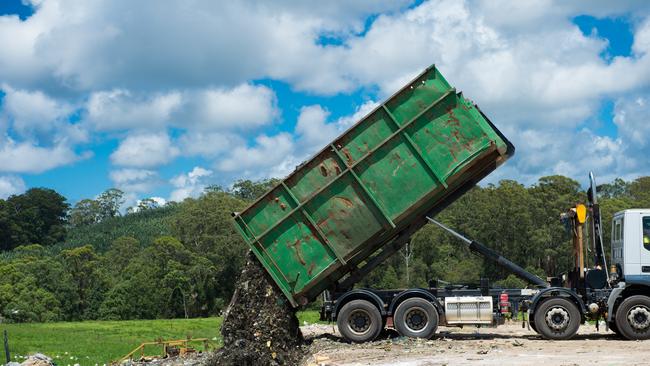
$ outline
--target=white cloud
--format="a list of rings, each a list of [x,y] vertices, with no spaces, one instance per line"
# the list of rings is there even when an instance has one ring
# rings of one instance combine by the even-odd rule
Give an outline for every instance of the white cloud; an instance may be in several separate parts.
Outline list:
[[[322,147],[333,139],[337,135],[338,131],[335,124],[328,124],[326,121],[330,113],[324,109],[320,105],[304,106],[301,110],[296,124],[295,131],[300,137],[300,141],[304,149],[311,152]]]
[[[179,202],[189,197],[195,197],[201,194],[206,186],[205,178],[209,177],[214,173],[211,171],[198,166],[188,173],[176,176],[169,181],[175,189],[170,193],[170,201],[174,201]]]
[[[180,154],[179,149],[173,145],[169,136],[165,133],[150,134],[141,133],[133,135],[127,136],[110,156],[112,162],[116,165],[132,167],[152,167],[166,164]]]
[[[645,150],[628,147],[628,140],[645,147],[643,111],[630,96],[645,92],[650,82],[650,3],[627,1],[480,1],[432,0],[404,9],[409,2],[372,1],[364,2],[333,1],[323,2],[215,2],[172,3],[162,8],[149,1],[73,2],[50,0],[38,4],[36,13],[25,21],[9,16],[0,16],[0,83],[14,87],[6,95],[0,123],[0,133],[16,139],[0,145],[0,157],[14,159],[1,165],[0,170],[36,172],[75,162],[80,142],[114,136],[98,132],[119,130],[127,136],[110,158],[115,165],[148,168],[165,164],[180,155],[205,158],[221,173],[251,177],[283,175],[377,105],[372,101],[361,105],[353,116],[332,120],[322,104],[303,107],[292,135],[272,125],[281,119],[278,102],[286,103],[295,110],[294,100],[278,101],[274,91],[256,80],[274,79],[289,85],[267,83],[316,96],[361,91],[372,98],[388,96],[425,67],[435,63],[451,83],[479,104],[485,112],[518,146],[518,156],[503,169],[514,179],[570,170],[574,145],[587,138],[593,166],[624,173],[640,169],[616,161],[615,153],[636,161]],[[582,13],[600,17],[630,15],[634,31],[633,56],[602,59],[609,42],[595,33],[586,37],[570,19]],[[619,137],[598,136],[594,120],[604,98],[619,100],[615,111]],[[68,123],[68,116],[84,106],[81,124]],[[180,129],[177,142],[161,131]],[[378,15],[367,24],[368,15]]]
[[[163,89],[169,87],[189,87],[208,84],[231,85],[273,74],[284,74],[289,70],[288,78],[298,77],[300,83],[308,83],[319,74],[308,75],[321,63],[317,58],[307,61],[302,55],[317,55],[319,48],[312,40],[321,32],[335,36],[351,34],[362,31],[367,15],[404,8],[406,1],[312,2],[305,4],[282,2],[271,5],[260,1],[222,2],[200,1],[190,7],[182,3],[171,3],[161,7],[152,2],[113,1],[73,3],[61,0],[50,0],[40,3],[35,14],[22,23],[17,17],[1,17],[0,25],[0,49],[7,51],[0,54],[0,77],[22,85],[47,82],[54,88],[78,90],[94,90],[111,89],[116,85],[129,89]]]
[[[100,131],[139,129],[143,128],[158,129],[171,126],[181,128],[208,130],[238,129],[242,130],[259,127],[271,123],[278,115],[275,92],[265,86],[245,83],[232,88],[216,88],[212,87],[191,89],[182,91],[177,90],[161,93],[136,93],[123,89],[117,89],[92,93],[86,106],[86,113],[84,121]]]
[[[159,178],[157,172],[151,170],[126,168],[111,171],[109,176],[115,187],[120,189],[128,193],[145,193],[151,191],[159,182]]]
[[[622,98],[617,101],[615,105],[615,114],[614,121],[618,128],[620,136],[629,141],[630,145],[640,147],[650,147],[650,97],[646,96],[639,96],[635,98]]]
[[[290,134],[286,133],[281,133],[273,136],[261,135],[255,139],[255,145],[251,147],[245,146],[238,146],[231,150],[228,155],[216,163],[216,168],[221,171],[226,172],[237,172],[237,175],[242,177],[259,178],[271,176],[282,176],[287,174],[293,167],[286,165],[288,161],[292,160],[292,155],[294,143]]]
[[[269,124],[278,114],[275,93],[266,86],[243,84],[231,89],[212,88],[189,92],[185,94],[186,103],[184,111],[177,116],[179,120],[176,124],[180,127],[192,127],[204,130],[219,130],[236,128],[244,130]]]
[[[232,149],[237,146],[245,145],[244,139],[240,136],[235,134],[224,132],[197,132],[191,131],[179,137],[178,142],[181,150],[184,155],[191,156],[201,156],[209,158],[214,158],[225,152]]]
[[[12,195],[19,194],[25,191],[26,187],[24,181],[20,177],[11,175],[6,175],[4,176],[0,176],[0,199],[5,199]]]
[[[58,167],[70,164],[79,160],[90,157],[93,153],[87,152],[77,155],[72,148],[67,145],[62,143],[49,147],[38,146],[28,142],[18,142],[8,139],[4,143],[0,142],[0,171],[22,173],[40,173]]]
[[[2,104],[2,113],[11,121],[13,129],[19,134],[30,136],[35,132],[50,132],[60,126],[61,122],[71,114],[73,110],[71,106],[64,102],[60,102],[51,98],[40,91],[35,91],[17,90],[5,85],[2,89],[5,94]]]
[[[90,97],[86,107],[87,112],[86,121],[91,124],[98,130],[118,130],[148,127],[153,128],[165,127],[169,122],[171,114],[180,106],[182,98],[179,92],[139,96],[134,96],[131,92],[121,89],[116,89],[111,91],[94,92]]]
[[[352,115],[340,117],[336,122],[337,128],[341,131],[345,130],[361,120],[361,119],[367,115],[380,105],[378,102],[370,100],[365,102],[361,105],[356,107],[355,111]]]

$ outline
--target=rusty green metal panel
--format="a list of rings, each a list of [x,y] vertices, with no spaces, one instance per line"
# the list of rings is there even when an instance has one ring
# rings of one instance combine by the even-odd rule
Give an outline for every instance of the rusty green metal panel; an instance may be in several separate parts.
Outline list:
[[[283,292],[294,306],[313,300],[320,292],[335,283],[423,215],[460,187],[478,181],[505,161],[513,152],[512,146],[472,102],[468,101],[447,82],[433,65],[293,172],[278,185],[235,217],[235,225],[248,244]]]

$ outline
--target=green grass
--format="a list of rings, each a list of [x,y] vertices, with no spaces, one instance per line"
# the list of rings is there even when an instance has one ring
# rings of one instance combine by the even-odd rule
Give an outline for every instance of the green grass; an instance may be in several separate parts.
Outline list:
[[[43,353],[53,358],[57,365],[64,366],[79,364],[83,366],[103,365],[119,359],[143,343],[157,340],[184,339],[188,337],[197,338],[207,338],[212,340],[214,346],[221,346],[221,336],[219,332],[222,319],[218,318],[117,321],[98,321],[18,324],[0,324],[0,331],[7,329],[12,360],[22,362],[21,358],[16,359],[15,356],[24,356],[38,352]],[[300,324],[318,322],[318,311],[305,311],[298,314]],[[151,355],[158,354],[162,348],[154,346],[147,348],[146,354]]]

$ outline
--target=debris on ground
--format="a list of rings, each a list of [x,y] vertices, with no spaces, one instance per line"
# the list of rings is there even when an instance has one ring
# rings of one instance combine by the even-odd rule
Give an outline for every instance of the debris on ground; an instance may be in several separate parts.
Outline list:
[[[54,364],[52,358],[40,353],[36,353],[27,357],[22,363],[14,362],[10,362],[5,366],[53,366]]]
[[[224,346],[219,351],[215,352],[207,364],[211,366],[232,365],[244,366],[253,365],[294,365],[299,364],[304,355],[303,338],[295,312],[289,302],[257,260],[249,251],[247,262],[235,287],[235,291],[230,303],[224,315],[222,330]]]
[[[183,356],[165,357],[146,357],[139,361],[126,361],[121,365],[136,366],[201,366],[206,364],[210,358],[210,353],[202,352],[194,352],[196,353],[187,354]]]

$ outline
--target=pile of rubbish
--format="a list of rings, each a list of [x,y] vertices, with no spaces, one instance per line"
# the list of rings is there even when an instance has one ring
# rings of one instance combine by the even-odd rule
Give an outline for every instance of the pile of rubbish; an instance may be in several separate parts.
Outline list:
[[[46,355],[39,353],[34,354],[30,356],[21,363],[15,362],[10,362],[5,366],[53,366],[55,365],[52,359]]]
[[[210,366],[233,365],[243,366],[252,365],[292,365],[299,364],[305,353],[303,346],[304,341],[295,312],[285,297],[251,252],[249,253],[246,264],[236,285],[234,294],[224,316],[222,332],[224,343],[223,348],[216,352],[207,363]]]

